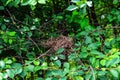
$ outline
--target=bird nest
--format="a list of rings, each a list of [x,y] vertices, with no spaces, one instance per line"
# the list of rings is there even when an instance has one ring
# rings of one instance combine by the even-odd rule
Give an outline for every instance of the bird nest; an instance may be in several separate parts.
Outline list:
[[[54,52],[56,51],[60,48],[64,48],[64,52],[62,53],[67,54],[69,54],[68,50],[69,51],[73,46],[73,39],[71,37],[67,37],[62,35],[60,37],[56,38],[50,38],[44,42],[44,47],[47,47],[51,49],[53,53]]]

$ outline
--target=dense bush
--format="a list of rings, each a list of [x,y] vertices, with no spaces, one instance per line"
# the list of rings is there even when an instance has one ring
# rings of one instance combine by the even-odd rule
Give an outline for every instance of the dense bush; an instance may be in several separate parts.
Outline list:
[[[106,0],[70,0],[72,1],[66,0],[1,0],[0,3],[0,61],[0,80],[119,80],[120,72],[120,65],[119,67],[120,59],[120,19],[120,4],[119,0],[109,0],[109,2]]]

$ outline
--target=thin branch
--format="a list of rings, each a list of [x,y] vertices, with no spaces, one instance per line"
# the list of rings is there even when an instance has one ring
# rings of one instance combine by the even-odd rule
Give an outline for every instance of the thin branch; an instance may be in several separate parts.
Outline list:
[[[90,65],[91,72],[93,76],[93,80],[97,80],[96,79],[93,67]]]

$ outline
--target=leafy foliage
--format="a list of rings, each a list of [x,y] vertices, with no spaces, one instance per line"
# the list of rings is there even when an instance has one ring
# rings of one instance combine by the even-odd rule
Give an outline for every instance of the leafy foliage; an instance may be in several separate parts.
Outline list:
[[[1,0],[0,3],[0,34],[0,80],[14,79],[17,80],[27,79],[34,80],[119,80],[120,70],[120,65],[119,67],[120,61],[120,21],[120,4],[118,0],[110,0],[109,2],[106,0],[93,0],[89,1],[85,0],[54,0]]]

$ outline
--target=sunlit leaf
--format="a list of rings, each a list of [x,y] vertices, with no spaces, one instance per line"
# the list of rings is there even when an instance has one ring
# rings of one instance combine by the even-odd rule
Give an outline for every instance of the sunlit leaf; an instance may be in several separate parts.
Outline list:
[[[78,8],[78,7],[74,5],[70,5],[67,9],[67,10],[72,11]]]
[[[111,69],[110,72],[114,77],[118,78],[119,77],[119,73],[114,69]]]
[[[44,0],[38,0],[38,3],[42,4],[46,4],[46,1]]]

